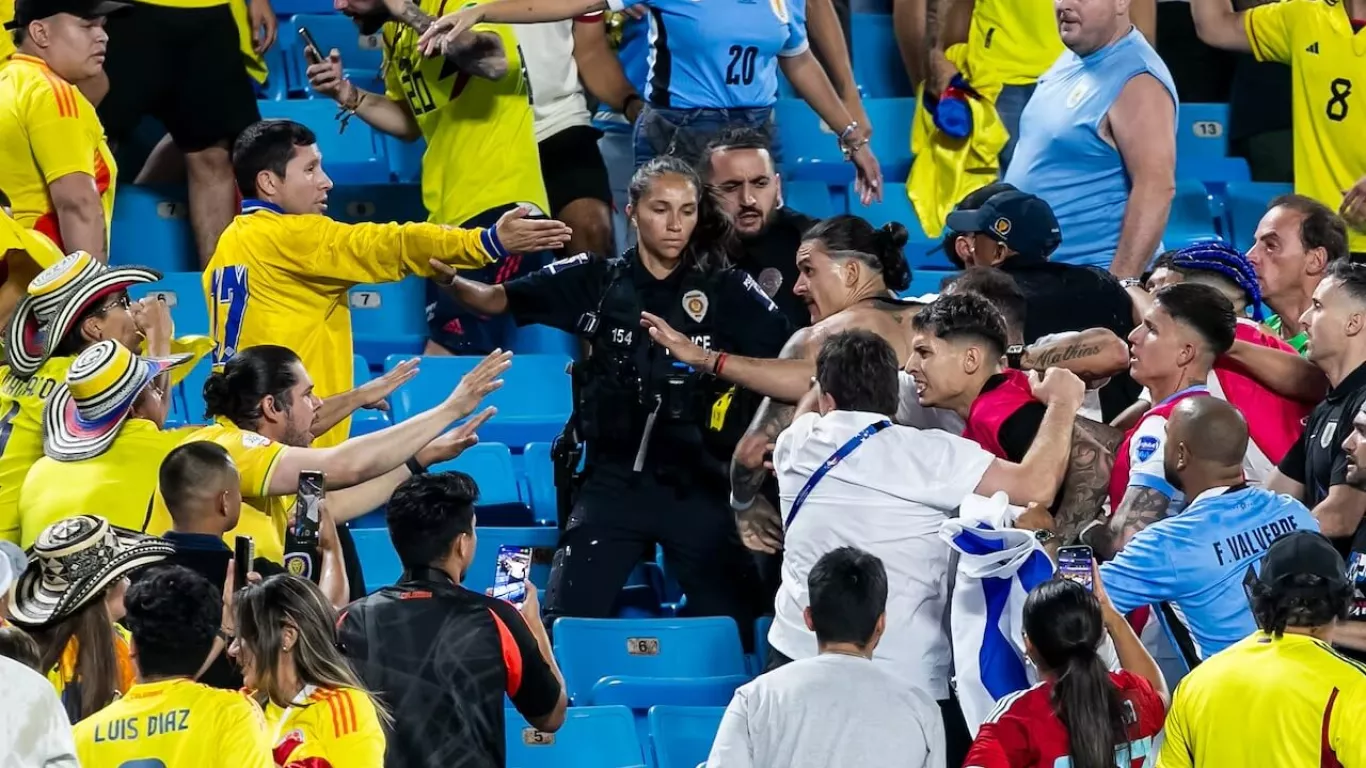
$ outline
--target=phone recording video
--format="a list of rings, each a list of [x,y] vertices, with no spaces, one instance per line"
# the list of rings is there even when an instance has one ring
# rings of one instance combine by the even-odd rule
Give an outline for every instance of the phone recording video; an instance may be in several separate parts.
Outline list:
[[[323,62],[323,51],[306,27],[300,26],[298,29],[298,33],[304,43],[304,53],[309,62],[314,64]]]
[[[1088,590],[1094,590],[1093,575],[1094,554],[1092,548],[1088,546],[1070,546],[1058,548],[1058,573],[1060,577],[1079,583]]]
[[[497,553],[496,568],[492,596],[518,605],[526,600],[526,581],[529,577],[533,551],[530,547],[502,545]]]
[[[325,480],[323,473],[314,471],[300,471],[296,502],[295,535],[302,541],[316,543],[321,519],[320,504],[324,496]]]

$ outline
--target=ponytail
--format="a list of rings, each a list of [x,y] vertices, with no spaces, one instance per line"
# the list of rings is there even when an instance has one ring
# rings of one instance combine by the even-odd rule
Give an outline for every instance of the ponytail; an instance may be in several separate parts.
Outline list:
[[[295,371],[300,359],[291,349],[275,345],[259,345],[240,351],[225,364],[222,370],[213,372],[202,387],[207,419],[212,419],[221,416],[240,428],[255,429],[263,415],[262,402],[267,395],[272,396],[282,408],[289,408],[289,391],[299,381]]]
[[[880,274],[887,288],[896,292],[905,291],[910,285],[911,271],[904,254],[904,248],[909,239],[907,228],[898,222],[890,222],[877,229],[863,218],[850,214],[841,214],[818,222],[804,233],[803,241],[819,240],[834,258],[855,257]]]
[[[1053,687],[1052,700],[1054,711],[1067,729],[1072,768],[1114,768],[1117,764],[1128,765],[1129,759],[1116,760],[1117,749],[1128,743],[1126,711],[1118,690],[1111,680],[1108,668],[1098,655],[1095,647],[1082,644],[1075,647],[1060,670]]]

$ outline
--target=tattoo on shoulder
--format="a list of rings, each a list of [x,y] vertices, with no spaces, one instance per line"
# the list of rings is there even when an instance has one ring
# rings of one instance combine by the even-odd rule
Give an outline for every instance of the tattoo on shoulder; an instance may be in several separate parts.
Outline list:
[[[1058,532],[1063,541],[1073,541],[1082,528],[1096,517],[1103,504],[1107,493],[1114,460],[1113,450],[1092,436],[1080,421],[1074,426],[1071,453],[1055,516]]]
[[[414,29],[420,33],[425,32],[434,20],[432,16],[423,11],[415,0],[408,0],[400,12],[396,14],[396,19],[401,23]]]

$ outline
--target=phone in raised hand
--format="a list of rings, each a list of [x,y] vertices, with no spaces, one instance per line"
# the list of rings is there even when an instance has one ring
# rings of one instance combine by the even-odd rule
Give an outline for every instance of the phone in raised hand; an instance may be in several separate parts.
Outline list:
[[[300,26],[297,31],[304,43],[304,53],[307,60],[312,64],[322,63],[324,59],[323,51],[306,27]]]
[[[504,545],[499,548],[496,560],[496,570],[492,596],[516,604],[520,604],[526,600],[526,581],[529,577],[532,558],[532,548],[523,546]]]
[[[250,536],[236,535],[234,543],[234,590],[240,590],[248,584],[248,574],[251,572],[255,557],[254,539]]]
[[[325,478],[323,473],[315,471],[301,471],[299,475],[294,522],[286,528],[284,566],[288,572],[317,582],[320,576],[320,570],[317,565],[319,554],[321,515],[320,506],[324,498]]]
[[[1079,545],[1058,548],[1058,574],[1062,578],[1077,582],[1083,586],[1089,591],[1093,591],[1094,585],[1093,581],[1094,553],[1090,546]]]

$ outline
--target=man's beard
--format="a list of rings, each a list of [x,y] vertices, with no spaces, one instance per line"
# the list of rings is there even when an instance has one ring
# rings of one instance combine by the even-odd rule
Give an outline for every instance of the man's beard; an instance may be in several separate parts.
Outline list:
[[[767,216],[763,216],[762,211],[756,208],[746,206],[737,211],[737,221],[740,214],[751,212],[758,214],[762,217],[761,225],[758,230],[752,233],[741,232],[737,228],[737,232],[742,242],[750,242],[758,239],[764,236],[770,229],[777,216],[777,209],[771,210]]]
[[[383,28],[384,24],[391,20],[391,15],[380,6],[379,10],[365,14],[348,14],[357,26],[361,35],[368,36],[376,34]]]

